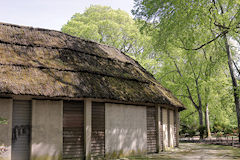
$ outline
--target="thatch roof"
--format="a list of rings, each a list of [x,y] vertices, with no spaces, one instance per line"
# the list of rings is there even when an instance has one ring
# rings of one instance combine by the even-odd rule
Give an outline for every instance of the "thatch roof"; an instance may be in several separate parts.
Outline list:
[[[169,104],[178,107],[183,108],[182,103],[175,98],[170,91],[163,87],[155,80],[153,76],[149,73],[134,60],[118,50],[112,47],[94,42],[85,40],[62,33],[57,31],[35,28],[19,26],[10,24],[0,23],[0,93],[20,95],[29,95],[51,97],[95,98],[116,100],[126,102],[148,103],[159,104]]]

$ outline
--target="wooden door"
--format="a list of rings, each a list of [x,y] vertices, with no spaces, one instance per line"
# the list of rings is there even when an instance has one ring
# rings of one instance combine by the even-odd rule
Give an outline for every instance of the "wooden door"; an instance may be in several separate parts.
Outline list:
[[[105,151],[105,103],[93,102],[92,105],[92,128],[91,145],[91,151],[92,157],[98,158],[100,157],[104,157]]]
[[[82,101],[64,101],[63,106],[63,158],[64,160],[83,159],[84,157],[84,102]]]
[[[154,107],[147,107],[147,152],[150,153],[156,153],[157,151],[157,136],[156,119],[156,108]]]
[[[30,158],[30,146],[31,128],[31,112],[32,110],[31,105],[31,101],[15,101],[14,99],[13,104],[13,109],[12,132],[12,160],[29,160]]]

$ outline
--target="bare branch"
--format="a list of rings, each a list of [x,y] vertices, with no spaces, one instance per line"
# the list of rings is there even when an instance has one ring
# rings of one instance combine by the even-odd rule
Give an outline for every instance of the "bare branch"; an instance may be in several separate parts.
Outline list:
[[[235,62],[232,60],[233,63],[235,67],[239,74],[240,76],[240,72]]]
[[[173,72],[177,72],[177,70],[173,70],[171,71],[170,71],[166,73],[162,76],[161,76],[159,80],[161,81],[164,77]]]
[[[186,50],[198,50],[211,43],[218,39],[220,37],[226,34],[227,33],[229,32],[226,30],[224,31],[220,34],[211,40],[207,42],[196,48],[191,49],[183,47],[179,47]]]
[[[214,22],[214,25],[220,28],[225,29],[230,29],[230,28],[220,24],[216,22]]]

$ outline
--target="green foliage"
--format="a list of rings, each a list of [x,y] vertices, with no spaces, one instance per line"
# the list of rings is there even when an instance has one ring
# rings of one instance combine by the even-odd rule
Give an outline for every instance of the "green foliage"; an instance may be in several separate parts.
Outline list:
[[[153,0],[135,0],[135,6],[133,13],[137,19],[146,21],[142,27],[152,38],[155,49],[159,51],[158,57],[161,59],[161,69],[156,75],[157,79],[166,87],[170,89],[184,104],[189,109],[181,113],[181,122],[189,127],[193,126],[198,115],[197,113],[189,116],[197,107],[202,105],[203,109],[208,104],[210,112],[210,121],[213,130],[222,131],[228,126],[237,125],[236,114],[234,108],[233,89],[228,71],[226,51],[223,36],[227,34],[230,42],[234,40],[239,41],[240,4],[240,0],[212,0],[214,1],[206,0],[197,1],[187,0],[180,1],[178,0],[165,0],[161,1]],[[236,53],[233,47],[231,52]]]
[[[188,0],[180,1],[165,0],[161,1],[153,0],[135,0],[135,8],[133,11],[137,20],[133,20],[126,12],[119,10],[114,10],[109,7],[97,6],[92,6],[83,13],[77,13],[62,27],[62,31],[69,34],[83,38],[92,40],[116,47],[138,61],[149,71],[153,73],[156,79],[164,86],[172,91],[174,95],[180,99],[188,109],[185,111],[181,112],[182,133],[187,132],[192,135],[196,134],[197,130],[203,129],[203,126],[199,126],[198,112],[196,112],[196,107],[201,105],[204,112],[206,105],[209,105],[210,125],[213,131],[226,132],[237,126],[234,105],[233,92],[229,76],[227,62],[227,57],[225,53],[224,42],[222,35],[227,32],[236,42],[240,42],[240,37],[237,33],[239,25],[239,0],[228,1],[224,0],[218,1],[214,4],[215,1],[204,0],[200,1],[192,1]],[[234,54],[238,51],[233,48],[231,48]],[[223,6],[224,13],[221,13],[221,6]],[[218,25],[225,25],[225,28]]]
[[[106,44],[117,48],[123,52],[126,53],[136,60],[141,64],[149,71],[153,72],[158,65],[156,60],[154,59],[153,48],[151,42],[151,38],[145,34],[140,33],[138,28],[138,24],[124,11],[120,10],[114,10],[109,7],[96,5],[87,8],[83,14],[78,13],[74,14],[67,24],[63,25],[61,31],[71,35],[83,38]]]

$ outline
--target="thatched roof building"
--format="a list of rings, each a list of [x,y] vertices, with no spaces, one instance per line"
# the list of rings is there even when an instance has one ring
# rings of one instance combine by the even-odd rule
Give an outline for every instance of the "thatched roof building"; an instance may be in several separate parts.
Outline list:
[[[115,48],[94,42],[85,40],[56,31],[28,27],[24,27],[10,24],[0,23],[0,92],[5,94],[28,95],[51,97],[93,98],[114,100],[126,102],[162,104],[169,104],[178,107],[183,108],[182,103],[175,98],[170,91],[165,88],[155,80],[155,78],[134,60]]]
[[[150,153],[154,153],[178,146],[179,132],[179,112],[184,109],[183,104],[174,97],[172,93],[157,82],[155,78],[134,60],[117,49],[109,46],[71,36],[57,31],[19,26],[10,24],[0,23],[0,117],[8,119],[9,123],[5,125],[0,125],[0,149],[5,152],[0,155],[0,159],[7,160],[16,159],[20,160],[35,159],[45,159],[52,160],[61,159],[65,160],[74,159],[96,159],[100,158],[115,159],[114,155],[124,155]]]

